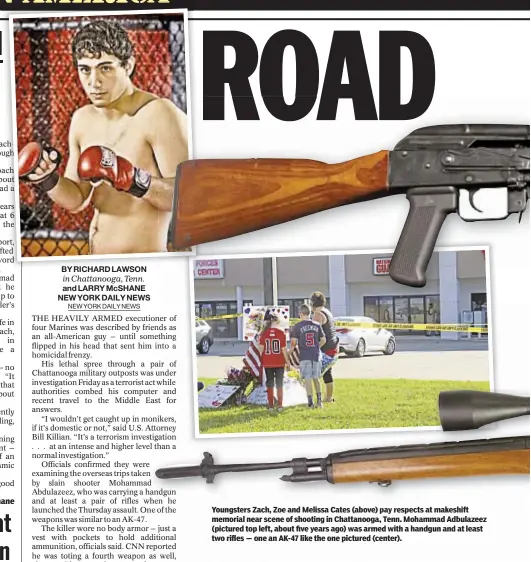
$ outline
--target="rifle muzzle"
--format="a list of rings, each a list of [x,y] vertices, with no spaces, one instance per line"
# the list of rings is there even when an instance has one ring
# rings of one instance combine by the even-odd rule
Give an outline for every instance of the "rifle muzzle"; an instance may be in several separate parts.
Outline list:
[[[475,429],[491,423],[530,414],[530,398],[497,393],[476,391],[458,390],[454,391],[444,391],[439,394],[439,415],[443,431],[453,431]]]

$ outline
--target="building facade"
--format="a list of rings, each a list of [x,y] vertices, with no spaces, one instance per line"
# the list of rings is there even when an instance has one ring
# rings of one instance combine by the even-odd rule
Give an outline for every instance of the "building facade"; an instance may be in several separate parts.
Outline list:
[[[297,317],[298,306],[306,301],[314,291],[321,291],[326,295],[329,307],[335,316],[368,316],[379,322],[410,323],[442,323],[446,324],[467,323],[487,325],[487,286],[485,253],[479,250],[435,252],[428,266],[426,287],[412,288],[395,283],[390,277],[388,271],[391,256],[379,254],[329,255],[276,257],[277,298],[279,305],[290,305],[290,317]],[[244,305],[274,304],[264,302],[264,261],[260,258],[239,258],[220,260],[194,260],[195,314],[199,317],[209,317],[242,312]],[[214,336],[219,339],[241,339],[241,322],[235,319],[213,321]],[[459,335],[447,332],[440,337],[455,338]],[[403,330],[397,334],[420,333]]]

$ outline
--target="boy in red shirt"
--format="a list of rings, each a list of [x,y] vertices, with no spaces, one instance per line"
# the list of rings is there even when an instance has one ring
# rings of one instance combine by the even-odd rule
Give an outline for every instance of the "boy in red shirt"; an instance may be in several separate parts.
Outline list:
[[[277,395],[278,412],[282,411],[283,407],[283,383],[284,371],[290,369],[289,357],[287,351],[287,345],[285,332],[279,327],[280,321],[276,315],[272,314],[267,311],[264,317],[264,327],[259,340],[259,346],[261,354],[261,359],[266,375],[266,383],[268,402],[268,409],[272,412],[274,404],[274,388],[276,385]]]

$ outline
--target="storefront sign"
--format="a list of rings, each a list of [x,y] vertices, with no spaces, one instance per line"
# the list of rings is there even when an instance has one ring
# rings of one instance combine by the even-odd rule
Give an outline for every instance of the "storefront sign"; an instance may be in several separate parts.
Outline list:
[[[224,277],[223,260],[219,259],[208,259],[204,260],[194,260],[194,279],[219,279]]]
[[[391,258],[390,257],[386,258],[373,258],[373,275],[389,275],[389,267],[391,262]]]

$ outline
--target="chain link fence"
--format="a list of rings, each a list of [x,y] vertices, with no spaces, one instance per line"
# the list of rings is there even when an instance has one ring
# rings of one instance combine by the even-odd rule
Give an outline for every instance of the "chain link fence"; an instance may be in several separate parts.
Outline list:
[[[126,29],[133,45],[136,62],[133,80],[135,86],[162,98],[171,99],[175,105],[186,113],[185,31],[183,18],[180,14],[166,15],[147,15],[19,19],[14,21],[14,35],[17,137],[19,150],[31,141],[40,141],[57,148],[64,157],[58,171],[62,175],[68,158],[68,135],[71,118],[76,109],[88,103],[72,61],[71,46],[73,37],[82,26],[97,19],[117,22]],[[70,213],[52,201],[47,195],[31,184],[20,181],[20,209],[22,257],[81,255],[89,253],[89,227],[94,211],[91,206],[79,214]]]

